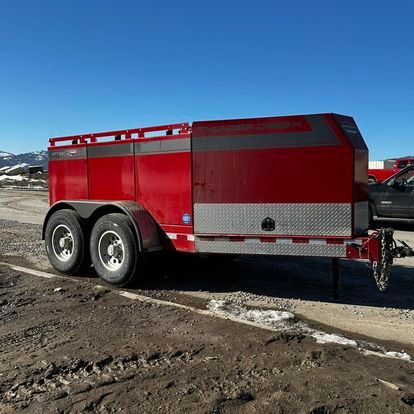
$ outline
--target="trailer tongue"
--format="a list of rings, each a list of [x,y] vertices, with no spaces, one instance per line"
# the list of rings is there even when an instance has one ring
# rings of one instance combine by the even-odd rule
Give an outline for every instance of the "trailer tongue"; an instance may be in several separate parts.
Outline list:
[[[58,271],[74,274],[92,263],[100,277],[114,285],[125,285],[141,273],[141,263],[145,255],[160,249],[192,253],[317,256],[334,258],[368,259],[374,264],[374,276],[380,289],[385,289],[393,258],[412,255],[413,251],[407,246],[396,247],[391,230],[381,230],[368,236],[368,150],[353,118],[333,114],[309,115],[194,122],[191,126],[186,123],[56,138],[50,139],[49,154],[50,198],[51,207],[46,217],[43,232],[50,261]]]

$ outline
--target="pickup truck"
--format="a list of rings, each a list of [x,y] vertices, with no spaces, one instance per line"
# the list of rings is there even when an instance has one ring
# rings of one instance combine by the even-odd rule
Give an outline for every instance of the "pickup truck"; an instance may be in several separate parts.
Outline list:
[[[369,193],[369,204],[370,224],[374,221],[394,221],[410,223],[414,223],[414,165],[409,165],[381,183],[372,183],[368,185]]]
[[[376,183],[374,182],[380,183],[392,176],[394,174],[408,166],[414,165],[414,157],[406,157],[400,158],[395,160],[391,168],[368,168],[368,177],[369,183]],[[390,163],[387,160],[386,163]]]

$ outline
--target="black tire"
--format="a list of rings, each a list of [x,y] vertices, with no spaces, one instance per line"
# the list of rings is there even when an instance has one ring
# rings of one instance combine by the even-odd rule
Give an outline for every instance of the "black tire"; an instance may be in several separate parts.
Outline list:
[[[125,286],[129,284],[133,281],[141,255],[139,255],[137,242],[134,236],[134,230],[130,219],[125,215],[118,213],[112,213],[104,216],[97,220],[92,230],[90,240],[90,252],[93,265],[100,278],[109,283],[116,286]],[[109,251],[110,247],[113,250]]]
[[[45,231],[45,243],[47,255],[52,266],[61,273],[72,275],[80,272],[90,265],[89,255],[85,243],[85,236],[82,227],[83,224],[82,219],[76,211],[68,209],[62,209],[53,213],[47,223]],[[64,247],[59,244],[61,239],[64,239]]]

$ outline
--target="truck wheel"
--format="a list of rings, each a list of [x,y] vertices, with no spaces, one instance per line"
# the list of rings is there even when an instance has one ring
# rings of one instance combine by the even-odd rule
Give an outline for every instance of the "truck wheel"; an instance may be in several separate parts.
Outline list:
[[[90,241],[90,251],[92,262],[97,273],[103,280],[113,285],[120,286],[124,286],[131,282],[136,270],[138,259],[138,250],[136,241],[134,236],[132,224],[127,216],[119,213],[113,213],[101,217],[95,224],[92,230]]]
[[[47,254],[50,262],[55,269],[62,273],[69,274],[74,274],[86,267],[89,263],[89,257],[85,249],[84,236],[81,225],[82,220],[78,213],[69,209],[61,209],[52,214],[46,226],[45,235],[45,242]]]

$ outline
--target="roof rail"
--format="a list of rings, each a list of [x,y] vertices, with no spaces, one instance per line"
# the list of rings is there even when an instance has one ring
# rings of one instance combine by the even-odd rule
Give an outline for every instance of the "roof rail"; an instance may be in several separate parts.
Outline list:
[[[166,131],[166,135],[172,135],[172,131],[179,130],[177,134],[190,133],[191,131],[190,123],[178,123],[174,124],[155,126],[123,130],[110,131],[106,132],[93,133],[60,137],[49,138],[50,146],[55,146],[56,143],[60,142],[71,141],[72,144],[85,143],[89,142],[94,143],[100,138],[113,136],[117,140],[124,138],[124,139],[141,138],[146,138],[144,134],[159,131]],[[136,138],[131,136],[137,134]]]

